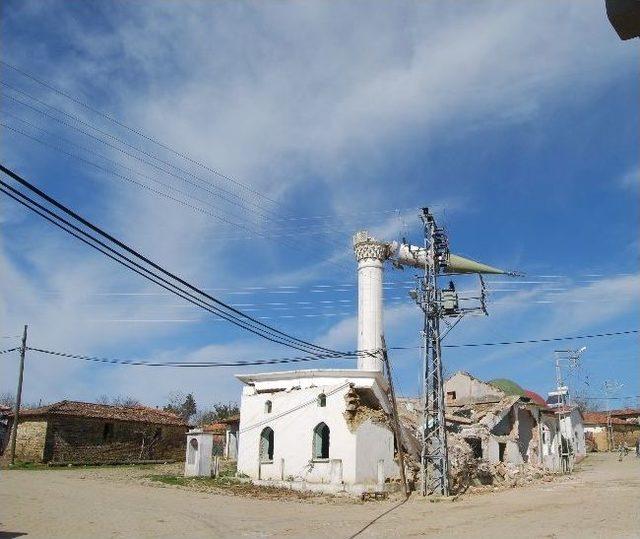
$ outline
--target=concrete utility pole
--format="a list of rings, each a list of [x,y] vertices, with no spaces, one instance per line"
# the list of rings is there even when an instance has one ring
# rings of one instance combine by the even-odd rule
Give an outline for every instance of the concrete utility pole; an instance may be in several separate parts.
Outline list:
[[[392,407],[394,435],[396,440],[401,481],[403,486],[403,490],[405,497],[409,498],[409,487],[406,478],[404,462],[404,451],[402,443],[403,443],[395,393],[389,358],[388,357],[386,343],[383,335],[381,336],[382,346],[383,360],[385,364],[387,377],[389,384],[390,394]]]
[[[10,459],[11,465],[13,465],[15,461],[15,453],[17,432],[21,402],[22,389],[23,383],[24,363],[26,351],[27,333],[28,327],[26,324],[23,331],[22,342],[20,350],[20,357],[18,383],[15,403],[14,408],[14,419],[12,425]]]
[[[607,439],[607,450],[611,451],[615,450],[615,443],[611,412],[611,400],[624,385],[615,380],[606,380],[603,384],[603,389],[606,396],[607,416],[607,425],[606,429]]]

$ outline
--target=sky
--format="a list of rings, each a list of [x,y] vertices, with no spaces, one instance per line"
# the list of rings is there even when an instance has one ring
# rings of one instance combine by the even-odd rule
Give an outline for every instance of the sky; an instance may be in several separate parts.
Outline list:
[[[524,278],[488,278],[489,316],[466,316],[446,337],[444,345],[511,341],[637,330],[640,292],[638,221],[639,164],[637,41],[620,41],[607,20],[603,1],[515,2],[162,2],[5,1],[0,8],[1,163],[171,271],[251,315],[296,336],[339,350],[356,349],[356,266],[351,245],[352,234],[364,228],[381,239],[423,242],[418,209],[428,205],[447,230],[453,252],[522,273]],[[228,361],[291,357],[295,351],[263,341],[157,288],[2,196],[0,200],[0,349],[16,347],[24,323],[29,325],[29,346],[75,354],[150,361]],[[100,395],[130,395],[149,405],[162,405],[172,391],[192,392],[201,409],[219,401],[239,401],[241,386],[233,374],[275,370],[279,367],[180,369],[106,365],[27,352],[23,398],[27,401],[94,400]],[[573,391],[601,399],[606,379],[619,382],[616,406],[634,404],[639,394],[638,335],[630,335],[553,343],[444,349],[445,372],[464,370],[484,379],[509,378],[544,395],[554,386],[554,349],[587,347],[579,366],[564,372]],[[420,340],[421,312],[408,296],[417,273],[385,268],[385,333],[391,356],[398,394],[417,396],[421,378]],[[0,392],[15,392],[18,354],[0,354]],[[355,361],[345,359],[312,363],[317,368],[355,368]],[[476,279],[459,279],[458,290],[478,291]]]

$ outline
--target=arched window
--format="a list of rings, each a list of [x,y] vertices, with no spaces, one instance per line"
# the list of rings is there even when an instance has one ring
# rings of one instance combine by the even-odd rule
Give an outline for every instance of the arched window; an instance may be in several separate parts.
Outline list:
[[[272,462],[274,453],[274,431],[269,427],[267,427],[262,430],[260,437],[260,462]]]
[[[318,397],[318,406],[321,407],[326,407],[326,395],[323,393],[321,393]]]
[[[196,456],[198,449],[198,442],[196,438],[192,438],[189,443],[188,452],[187,463],[193,465],[191,464],[195,464],[196,460]]]
[[[272,402],[269,400],[268,399],[265,403],[264,408],[265,413],[271,413],[272,409]]]
[[[315,427],[313,433],[313,459],[329,459],[330,434],[330,429],[326,424],[322,422]]]

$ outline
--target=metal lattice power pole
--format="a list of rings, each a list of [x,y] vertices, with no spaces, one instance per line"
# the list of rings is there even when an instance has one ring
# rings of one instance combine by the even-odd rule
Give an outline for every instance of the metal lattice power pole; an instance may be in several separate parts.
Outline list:
[[[438,285],[440,265],[445,263],[449,253],[447,239],[443,229],[438,228],[432,214],[425,207],[421,216],[424,225],[425,241],[424,247],[427,253],[424,271],[416,296],[416,301],[424,312],[423,335],[424,370],[423,387],[423,442],[421,464],[421,487],[422,495],[433,494],[449,495],[448,455],[445,425],[445,416],[440,337],[440,291]]]

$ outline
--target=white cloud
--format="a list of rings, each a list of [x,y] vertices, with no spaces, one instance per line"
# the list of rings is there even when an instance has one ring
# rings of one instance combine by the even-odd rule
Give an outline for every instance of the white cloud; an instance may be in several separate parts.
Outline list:
[[[611,33],[598,0],[578,5],[489,2],[473,5],[449,3],[383,4],[270,4],[178,3],[130,4],[104,16],[104,25],[88,28],[73,10],[54,5],[56,28],[75,49],[72,57],[58,57],[45,44],[8,43],[15,62],[182,151],[242,179],[290,209],[302,207],[347,222],[336,230],[328,226],[322,241],[302,235],[269,243],[254,235],[254,241],[215,241],[217,237],[244,232],[115,180],[98,179],[97,188],[79,209],[154,259],[201,285],[234,286],[247,281],[291,284],[336,278],[335,268],[352,278],[354,265],[349,248],[351,233],[365,226],[391,240],[403,229],[396,217],[349,217],[373,209],[413,204],[416,196],[412,182],[395,177],[372,181],[388,147],[411,139],[418,130],[427,143],[484,132],[497,125],[522,124],[545,108],[552,110],[570,101],[591,99],[635,54],[606,37]],[[179,326],[159,324],[98,324],[93,320],[151,318],[150,310],[135,303],[91,305],[95,293],[145,287],[139,279],[125,275],[108,261],[93,258],[39,227],[26,230],[25,248],[19,256],[5,245],[1,254],[2,331],[15,332],[25,319],[33,328],[34,338],[52,348],[76,351],[134,349],[168,336],[188,339]],[[46,396],[60,390],[88,395],[90,388],[110,384],[155,401],[174,382],[144,370],[143,382],[123,370],[106,375],[102,382],[76,376],[82,367],[63,364],[39,367],[32,391]],[[415,306],[387,309],[387,329],[397,342],[414,332]],[[29,145],[11,140],[2,144],[22,170],[48,172],[49,162],[39,163]],[[355,342],[355,319],[347,319],[317,339],[335,347]],[[179,382],[226,395],[230,376],[206,378],[188,373]],[[51,17],[53,6],[26,2],[7,15],[19,23],[33,16]],[[208,180],[224,183],[215,176],[148,143],[143,147]],[[127,159],[126,163],[202,198],[208,195],[155,170]],[[132,135],[76,107],[75,112],[125,137]],[[250,212],[225,204],[223,213],[252,222]],[[225,187],[251,201],[259,200],[249,192],[226,182]],[[22,224],[11,212],[3,214],[3,228]],[[445,201],[448,208],[472,204],[463,196]],[[244,342],[223,349],[192,351],[235,353]],[[46,98],[65,108],[70,103],[47,93]],[[283,232],[277,225],[267,225],[265,234]],[[122,155],[99,147],[108,157],[122,159]],[[428,196],[433,186],[426,182],[419,190]],[[591,323],[577,310],[575,322]],[[303,232],[293,224],[285,233]]]

